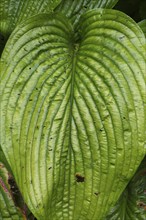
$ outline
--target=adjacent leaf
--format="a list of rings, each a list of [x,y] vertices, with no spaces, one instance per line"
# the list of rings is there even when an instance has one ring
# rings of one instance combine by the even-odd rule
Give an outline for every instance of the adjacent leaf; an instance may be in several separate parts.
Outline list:
[[[0,7],[0,20],[1,18],[0,27],[0,33],[6,38],[8,37],[15,27],[15,26],[29,17],[30,17],[39,13],[53,12],[51,11],[59,4],[61,0],[16,0],[1,0]]]
[[[119,200],[116,205],[111,211],[109,215],[108,215],[106,219],[109,220],[124,220],[122,219],[131,220],[145,220],[146,218],[146,156],[136,174],[132,180],[128,185],[125,190],[122,194]]]
[[[26,219],[25,214],[17,207],[16,206],[13,200],[13,198],[11,190],[9,183],[11,177],[10,175],[2,163],[0,163],[0,220],[22,220]]]
[[[140,22],[138,24],[144,33],[146,38],[146,19],[145,19]]]
[[[61,2],[55,10],[56,11],[60,12],[67,16],[67,17],[71,19],[72,23],[76,24],[78,21],[81,15],[82,14],[86,12],[87,10],[97,8],[113,8],[116,4],[119,1],[117,0],[79,0],[81,1],[75,0],[62,0]]]
[[[78,34],[74,33],[73,29],[69,21],[61,15],[41,15],[33,17],[16,28],[8,41],[2,56],[1,115],[1,142],[3,150],[12,169],[19,187],[30,209],[38,220],[66,220],[70,219],[91,220],[102,220],[110,209],[116,202],[139,165],[145,154],[144,142],[145,138],[145,123],[146,116],[144,106],[146,101],[145,82],[145,37],[139,26],[131,19],[123,13],[108,9],[96,9],[83,15],[78,26]]]

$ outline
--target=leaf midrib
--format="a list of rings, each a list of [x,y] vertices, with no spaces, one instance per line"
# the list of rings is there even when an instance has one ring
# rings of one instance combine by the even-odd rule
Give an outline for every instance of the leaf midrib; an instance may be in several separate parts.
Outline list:
[[[74,92],[74,87],[75,77],[75,73],[77,58],[77,54],[79,45],[78,44],[74,44],[73,51],[71,59],[72,59],[72,70],[71,83],[70,98],[70,106],[69,121],[69,130],[70,128],[69,137],[69,144],[72,145],[71,142],[71,135],[72,125],[71,127],[72,123],[72,120],[73,108]]]

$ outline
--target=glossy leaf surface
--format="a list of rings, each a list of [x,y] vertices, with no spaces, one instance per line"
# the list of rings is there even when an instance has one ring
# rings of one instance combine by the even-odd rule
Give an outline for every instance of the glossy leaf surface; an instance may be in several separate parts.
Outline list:
[[[2,56],[2,81],[1,94],[2,123],[1,144],[7,159],[12,169],[19,187],[30,209],[38,220],[72,220],[76,219],[85,220],[102,220],[118,199],[136,170],[144,156],[145,152],[144,144],[145,138],[145,110],[144,105],[146,100],[145,85],[145,36],[137,24],[125,14],[112,10],[97,9],[89,11],[82,17],[78,26],[78,32],[74,33],[73,27],[67,19],[61,15],[41,15],[34,17],[17,27],[9,39]]]

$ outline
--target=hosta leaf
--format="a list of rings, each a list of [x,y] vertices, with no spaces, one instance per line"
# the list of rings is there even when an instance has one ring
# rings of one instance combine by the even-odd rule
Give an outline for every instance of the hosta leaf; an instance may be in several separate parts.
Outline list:
[[[78,34],[74,33],[73,29],[69,21],[61,15],[41,15],[33,17],[16,28],[8,41],[2,56],[1,117],[1,140],[3,150],[11,166],[18,185],[29,207],[38,220],[72,220],[76,219],[85,220],[102,220],[110,208],[114,205],[139,165],[145,154],[144,142],[145,138],[145,118],[144,105],[146,100],[145,85],[145,50],[143,46],[145,42],[144,34],[136,23],[123,13],[108,9],[98,9],[89,11],[82,17],[78,26]]]
[[[145,19],[140,22],[138,24],[144,33],[146,38],[146,19]]]
[[[25,215],[15,204],[13,198],[13,196],[10,185],[9,185],[11,177],[10,175],[3,164],[0,161],[0,220],[22,220],[26,219]]]
[[[15,27],[15,26],[27,18],[37,14],[39,13],[43,13],[50,12],[59,4],[61,0],[16,0],[1,0],[0,5],[0,20],[1,18],[0,27],[0,31],[2,35],[4,35],[5,38],[7,38]]]
[[[72,23],[76,24],[78,21],[81,15],[82,14],[86,12],[87,10],[97,8],[113,8],[118,1],[119,0],[79,0],[81,1],[75,0],[62,0],[61,2],[55,10],[64,14],[69,18],[71,19]]]
[[[128,185],[125,190],[122,194],[119,200],[116,205],[111,211],[109,215],[108,215],[106,219],[109,220],[124,220],[122,219],[129,220],[145,220],[146,218],[146,156],[136,174],[132,180]]]

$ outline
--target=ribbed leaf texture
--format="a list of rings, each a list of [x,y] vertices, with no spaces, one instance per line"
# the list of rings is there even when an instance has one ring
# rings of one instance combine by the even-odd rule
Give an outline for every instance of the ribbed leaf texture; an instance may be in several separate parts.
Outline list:
[[[0,7],[0,20],[1,18],[0,27],[0,54],[1,54],[8,38],[11,33],[18,24],[24,21],[28,18],[41,13],[51,13],[55,10],[60,12],[66,16],[70,18],[75,27],[82,13],[85,13],[86,10],[93,8],[111,8],[119,1],[117,0],[79,0],[66,0],[33,0],[1,0]]]
[[[115,207],[111,210],[110,214],[107,216],[106,220],[145,220],[146,218],[146,157],[145,157],[133,179],[130,182],[121,196]]]
[[[110,9],[114,7],[118,1],[119,0],[79,0],[62,0],[61,2],[55,10],[56,11],[60,12],[67,16],[67,17],[71,19],[72,23],[75,25],[78,21],[81,15],[82,14],[86,12],[86,11],[90,9],[101,8],[110,8]]]
[[[1,34],[5,37],[8,37],[16,26],[16,25],[30,17],[37,14],[42,13],[52,12],[53,9],[59,4],[61,0],[1,0],[0,3],[0,20],[1,18],[0,26],[0,30]]]
[[[56,11],[62,12],[64,14],[68,17],[72,18],[72,20],[76,20],[77,21],[81,14],[87,10],[87,9],[96,8],[111,8],[119,1],[117,0],[79,0],[81,1],[75,0],[62,0],[64,1],[58,0],[16,0],[18,1],[12,0],[1,0],[0,9],[0,16],[1,20],[0,25],[0,33],[2,34],[4,38],[9,36],[10,34],[17,25],[21,22],[26,20],[26,18],[30,17],[37,14],[51,12],[57,7]]]
[[[14,191],[14,187],[12,191],[11,189],[15,186],[12,186],[10,184],[12,178],[10,174],[5,167],[3,163],[0,162],[0,220],[25,220],[25,213],[23,213],[23,211],[18,208],[14,202],[13,195]]]
[[[83,15],[78,26],[78,33],[74,33],[73,27],[67,19],[60,14],[35,16],[16,28],[8,41],[2,56],[1,119],[1,140],[2,148],[11,167],[18,185],[30,209],[38,220],[98,220],[103,220],[109,210],[116,202],[144,157],[145,151],[144,143],[145,139],[145,117],[144,106],[146,101],[145,82],[145,37],[138,25],[126,15],[118,11],[107,9],[98,9],[90,11]]]

